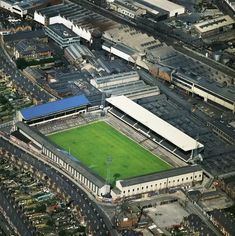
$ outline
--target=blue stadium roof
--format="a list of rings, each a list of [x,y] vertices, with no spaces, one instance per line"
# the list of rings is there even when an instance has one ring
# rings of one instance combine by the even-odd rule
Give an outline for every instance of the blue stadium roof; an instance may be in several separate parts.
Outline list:
[[[71,109],[87,105],[90,103],[88,99],[83,95],[79,95],[81,96],[75,96],[59,100],[39,105],[33,106],[34,107],[25,108],[20,111],[24,119],[27,120],[36,119],[42,117],[60,112],[64,110],[71,110]]]

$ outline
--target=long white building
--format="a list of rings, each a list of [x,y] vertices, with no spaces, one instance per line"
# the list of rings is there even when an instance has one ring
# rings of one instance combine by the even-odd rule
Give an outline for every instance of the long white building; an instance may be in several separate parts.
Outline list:
[[[178,4],[171,2],[167,0],[137,0],[137,2],[139,2],[143,4],[154,8],[155,7],[159,9],[161,9],[167,12],[168,12],[170,18],[171,17],[186,13],[185,12],[185,8],[182,6]]]
[[[129,71],[131,72],[127,72],[116,74],[110,75],[102,77],[98,77],[98,78],[91,79],[90,83],[95,87],[99,89],[106,87],[117,85],[125,83],[137,81],[140,79],[139,74],[135,71]]]
[[[116,187],[120,191],[111,191],[112,196],[115,200],[115,198],[123,198],[141,194],[144,194],[148,192],[154,192],[177,187],[182,186],[180,187],[189,188],[195,183],[199,182],[203,180],[203,172],[200,166],[196,165],[192,166],[188,166],[176,168],[170,170],[159,172],[152,174],[124,180],[120,180],[116,182]]]

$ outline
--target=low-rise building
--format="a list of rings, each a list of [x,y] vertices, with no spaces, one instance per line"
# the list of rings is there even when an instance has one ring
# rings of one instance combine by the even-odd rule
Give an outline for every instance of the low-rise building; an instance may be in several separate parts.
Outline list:
[[[16,59],[21,58],[23,58],[27,60],[31,60],[48,58],[52,56],[52,52],[48,45],[43,44],[39,42],[36,40],[31,40],[23,39],[25,40],[20,40],[20,41],[16,43],[14,50],[14,55]]]
[[[91,51],[85,46],[78,43],[74,43],[65,48],[64,53],[64,54],[66,58],[70,63],[75,64],[75,65],[80,63],[84,60],[92,58],[96,58],[95,57]]]
[[[143,176],[128,179],[124,180],[119,180],[116,182],[116,186],[121,192],[119,196],[115,194],[111,191],[112,197],[115,198],[120,198],[129,197],[142,194],[149,192],[154,192],[172,188],[180,186],[190,187],[194,183],[202,181],[203,177],[203,172],[201,168],[197,164],[192,166],[188,166],[176,168],[169,170]]]
[[[223,16],[208,20],[194,24],[194,27],[197,32],[198,32],[199,36],[203,37],[212,35],[220,33],[220,32],[229,30],[233,28],[234,28],[235,22],[230,16],[226,15],[224,16]]]
[[[140,79],[140,78],[137,72],[135,71],[129,71],[131,72],[127,72],[116,74],[110,75],[102,77],[91,79],[90,83],[95,87],[99,89],[109,86],[111,86],[125,83],[130,82],[136,81]]]
[[[111,9],[121,14],[133,19],[139,16],[145,15],[146,13],[146,9],[141,9],[143,8],[138,7],[127,1],[125,1],[115,0],[115,1],[110,3],[110,9]]]
[[[46,27],[45,30],[46,34],[52,39],[62,48],[64,48],[70,45],[71,44],[80,42],[80,37],[71,30],[64,25],[62,24],[56,23]]]
[[[22,1],[8,0],[0,0],[0,7],[11,12],[20,16],[23,17],[29,13],[29,12],[39,8],[42,7],[44,7],[53,2],[56,2],[56,0],[55,1],[47,0],[26,0]],[[59,2],[58,0],[57,2]]]
[[[142,4],[148,7],[158,10],[163,10],[167,12],[168,12],[168,16],[171,17],[177,16],[181,14],[184,14],[185,10],[185,7],[175,3],[171,1],[165,0],[137,0],[137,2]]]

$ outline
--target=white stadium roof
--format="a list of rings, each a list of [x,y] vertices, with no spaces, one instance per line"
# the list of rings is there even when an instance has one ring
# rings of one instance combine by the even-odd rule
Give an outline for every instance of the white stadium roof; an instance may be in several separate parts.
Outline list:
[[[139,105],[128,98],[124,96],[116,96],[118,97],[113,97],[106,99],[107,101],[108,102],[117,108],[136,120],[147,127],[154,132],[158,134],[167,140],[186,152],[186,151],[190,151],[195,149],[204,147],[204,145],[200,143],[186,134],[181,131],[162,119],[158,117],[149,111]]]

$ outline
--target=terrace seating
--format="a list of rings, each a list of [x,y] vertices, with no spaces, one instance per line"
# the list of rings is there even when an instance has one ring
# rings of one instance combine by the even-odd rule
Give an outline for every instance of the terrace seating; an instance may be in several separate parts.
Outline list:
[[[126,115],[122,118],[122,119],[132,126],[137,122],[132,118]]]

